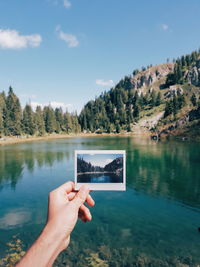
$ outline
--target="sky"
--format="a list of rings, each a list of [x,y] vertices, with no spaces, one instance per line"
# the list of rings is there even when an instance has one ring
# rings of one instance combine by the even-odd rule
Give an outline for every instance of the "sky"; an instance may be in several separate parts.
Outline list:
[[[0,0],[0,90],[8,91],[9,86],[13,87],[14,91],[19,97],[23,106],[27,103],[31,103],[34,108],[37,104],[46,105],[50,103],[52,107],[61,106],[65,109],[80,112],[85,104],[113,86],[123,77],[132,73],[133,69],[152,64],[166,63],[167,58],[172,59],[200,48],[200,0],[194,0],[90,0],[22,0],[18,1],[8,0]]]
[[[123,154],[78,154],[78,157],[82,158],[84,160],[89,163],[90,162],[93,166],[97,166],[104,167],[115,159],[119,157],[123,157]]]

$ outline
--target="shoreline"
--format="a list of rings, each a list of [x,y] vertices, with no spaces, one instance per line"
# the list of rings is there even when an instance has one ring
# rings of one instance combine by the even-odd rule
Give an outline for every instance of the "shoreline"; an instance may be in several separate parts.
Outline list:
[[[23,143],[27,142],[44,141],[60,139],[72,138],[87,137],[104,137],[127,136],[138,136],[137,134],[131,133],[104,133],[100,134],[94,133],[80,133],[78,134],[54,134],[42,136],[29,136],[9,137],[7,136],[0,138],[0,146],[7,145]],[[142,136],[151,136],[149,135],[139,135]]]
[[[108,174],[112,173],[113,174],[114,173],[115,174],[118,172],[85,172],[83,173],[77,173],[77,175],[81,175],[90,174]]]

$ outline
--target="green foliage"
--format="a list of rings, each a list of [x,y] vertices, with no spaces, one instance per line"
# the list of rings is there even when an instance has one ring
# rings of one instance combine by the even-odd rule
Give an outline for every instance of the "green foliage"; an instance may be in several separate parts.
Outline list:
[[[39,136],[43,136],[45,133],[45,125],[43,117],[43,112],[41,107],[39,106],[37,106],[36,109],[34,119],[35,119],[36,131],[38,135]]]
[[[90,253],[89,257],[86,258],[86,261],[87,265],[85,266],[92,267],[109,267],[108,263],[106,262],[108,261],[103,260],[100,258],[99,257],[98,253]]]
[[[177,93],[177,95],[173,95],[173,96],[168,102],[167,100],[164,113],[164,117],[166,117],[172,114],[173,114],[175,117],[179,109],[180,110],[185,104],[185,96],[183,94]]]
[[[8,248],[6,252],[6,256],[4,258],[0,259],[0,266],[8,267],[12,267],[15,266],[16,263],[20,261],[20,259],[24,256],[25,252],[23,249],[24,246],[21,240],[16,237],[18,236],[13,236],[13,240],[11,242],[7,243],[7,246]]]
[[[27,104],[24,109],[23,114],[22,124],[23,130],[24,133],[30,135],[34,135],[35,131],[36,131],[36,127],[34,119],[34,115],[31,105]]]
[[[198,69],[199,67],[200,58],[199,60],[200,55],[200,51],[194,51],[190,54],[185,56],[183,56],[175,61],[175,64],[173,72],[169,73],[167,76],[166,82],[166,86],[168,86],[176,84],[182,84],[187,81],[186,80],[185,73],[189,71],[192,67],[196,66]],[[200,79],[199,81],[199,86],[200,84]]]
[[[194,107],[197,106],[197,98],[195,94],[193,93],[190,99]]]
[[[22,134],[21,133],[21,126],[22,112],[20,103],[18,98],[14,93],[12,87],[10,87],[9,90],[7,98],[5,98],[5,105],[3,109],[4,117],[4,124],[5,134],[14,136]]]
[[[67,111],[64,113],[61,107],[54,110],[51,106],[47,106],[42,109],[39,105],[34,112],[30,104],[26,104],[23,110],[22,109],[18,97],[14,93],[12,87],[9,88],[8,97],[4,92],[0,93],[0,137],[4,136],[17,136],[26,134],[27,135],[35,135],[42,136],[48,133],[79,133],[81,130],[77,114],[75,113],[72,114]]]

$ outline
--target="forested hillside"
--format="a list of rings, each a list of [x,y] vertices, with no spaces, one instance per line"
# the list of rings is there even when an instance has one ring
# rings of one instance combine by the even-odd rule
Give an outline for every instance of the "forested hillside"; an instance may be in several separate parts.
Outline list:
[[[148,132],[163,134],[179,134],[187,132],[191,130],[190,125],[194,123],[197,132],[199,128],[199,122],[191,123],[194,120],[199,120],[199,109],[200,103],[199,99],[200,91],[200,51],[195,51],[190,54],[177,59],[170,63],[154,66],[149,66],[140,70],[134,70],[132,74],[125,77],[117,83],[115,87],[106,92],[102,93],[99,97],[94,100],[89,101],[84,107],[80,114],[79,119],[82,131],[101,132],[133,132],[137,133],[139,128],[139,133]],[[194,135],[197,135],[195,130]]]
[[[53,133],[80,133],[78,132],[110,133],[131,132],[135,134],[177,135],[197,136],[200,132],[200,50],[172,61],[174,62],[153,66],[142,67],[142,70],[134,69],[132,74],[121,79],[116,85],[108,91],[103,93],[94,100],[89,101],[83,108],[79,116],[75,113],[70,113],[59,108],[53,109],[50,105],[43,108],[39,106],[34,111],[29,103],[22,109],[19,99],[10,86],[8,96],[4,92],[0,93],[0,136],[18,136],[23,135],[40,136]]]

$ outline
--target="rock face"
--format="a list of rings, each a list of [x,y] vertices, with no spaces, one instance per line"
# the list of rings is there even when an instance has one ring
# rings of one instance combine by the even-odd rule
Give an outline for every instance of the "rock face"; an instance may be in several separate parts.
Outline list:
[[[178,96],[176,95],[181,94],[182,96],[183,92],[183,89],[179,86],[175,85],[171,85],[173,86],[170,86],[168,91],[164,94],[165,96],[165,97],[169,98],[174,96]]]
[[[163,77],[167,76],[169,72],[172,72],[174,68],[174,64],[172,63],[167,63],[169,64],[164,64],[155,66],[148,69],[144,71],[139,73],[133,77],[131,81],[134,89],[140,89],[139,92],[140,93],[142,92],[144,87],[146,87],[150,86],[150,85]]]
[[[195,66],[192,67],[191,70],[190,70],[185,73],[185,77],[184,77],[186,81],[190,84],[197,86],[200,86],[200,60],[199,58],[196,62]]]

